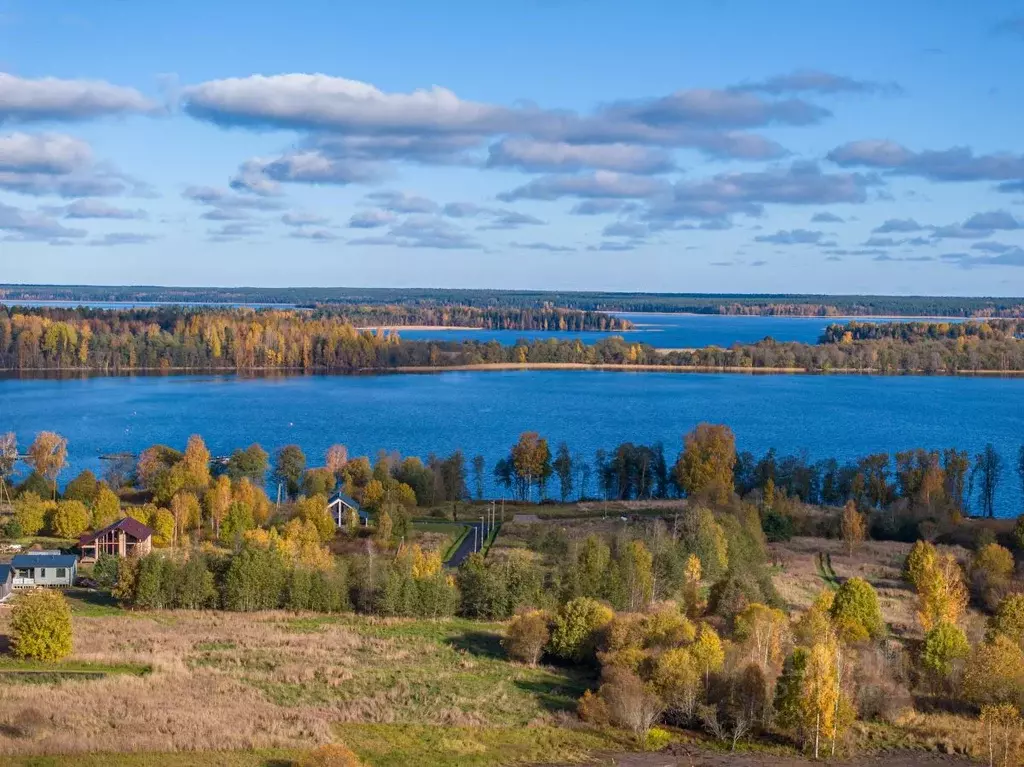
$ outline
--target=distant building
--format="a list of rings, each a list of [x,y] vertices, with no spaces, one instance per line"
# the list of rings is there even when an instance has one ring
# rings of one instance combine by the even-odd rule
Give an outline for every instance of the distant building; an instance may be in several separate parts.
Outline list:
[[[362,526],[368,526],[370,522],[370,517],[369,513],[362,509],[358,502],[352,498],[340,492],[335,492],[328,500],[328,510],[331,514],[338,528],[346,526],[346,516],[349,509],[353,510],[357,515]]]
[[[136,552],[140,555],[148,554],[152,548],[152,529],[132,517],[125,517],[102,529],[82,536],[78,542],[82,553],[82,562],[88,563],[97,561],[101,554],[124,558]]]
[[[35,552],[15,556],[10,563],[14,573],[12,588],[54,587],[65,588],[73,585],[77,574],[78,556],[47,552]]]
[[[13,589],[13,569],[10,565],[4,564],[0,564],[0,604],[8,599]]]

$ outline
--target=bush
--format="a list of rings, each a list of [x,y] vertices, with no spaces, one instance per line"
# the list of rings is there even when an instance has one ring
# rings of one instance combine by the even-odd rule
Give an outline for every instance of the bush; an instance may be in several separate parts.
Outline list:
[[[342,744],[330,744],[318,747],[297,761],[297,767],[361,767],[362,763],[351,749]]]
[[[105,553],[100,555],[93,567],[92,576],[95,581],[103,588],[112,588],[117,582],[118,576],[119,558]]]
[[[841,585],[836,593],[831,612],[833,622],[845,641],[852,643],[881,638],[886,633],[876,592],[868,582],[860,578],[851,578]]]
[[[970,652],[970,646],[964,631],[957,626],[942,622],[926,634],[921,654],[922,665],[933,674],[943,678],[948,677],[953,671],[955,662],[966,658]]]
[[[57,661],[72,653],[72,629],[70,608],[64,596],[59,591],[44,589],[35,589],[19,595],[15,600],[10,623],[12,652],[16,657],[51,662]]]
[[[643,744],[643,750],[650,752],[654,752],[664,750],[672,741],[672,737],[669,732],[660,728],[654,727],[648,731]]]
[[[762,528],[766,537],[769,542],[782,542],[790,540],[794,534],[793,529],[793,523],[790,517],[773,511],[769,511],[764,516],[762,522]]]
[[[541,611],[535,610],[517,615],[510,623],[505,637],[502,643],[511,659],[526,663],[532,667],[536,665],[544,649],[550,638],[547,615]]]
[[[555,655],[566,660],[578,663],[593,661],[601,632],[611,621],[614,615],[611,609],[595,600],[586,597],[582,597],[570,601],[559,610],[554,619],[554,629],[551,634],[550,651]]]

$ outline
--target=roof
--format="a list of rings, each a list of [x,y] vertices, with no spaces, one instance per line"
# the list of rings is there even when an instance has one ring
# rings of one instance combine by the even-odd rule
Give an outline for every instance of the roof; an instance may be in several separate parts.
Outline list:
[[[339,501],[343,504],[360,512],[362,506],[354,499],[347,495],[338,491],[331,495],[328,501],[330,506]]]
[[[12,577],[13,571],[12,566],[5,564],[0,564],[0,584],[5,583],[8,579]]]
[[[12,559],[11,564],[14,568],[25,569],[41,567],[61,567],[68,568],[72,567],[77,563],[78,557],[74,555],[38,555],[22,554],[16,556]]]
[[[153,530],[146,525],[131,517],[124,517],[109,525],[92,533],[81,536],[79,540],[79,545],[91,543],[102,535],[116,529],[121,529],[128,535],[140,540],[153,536]]]

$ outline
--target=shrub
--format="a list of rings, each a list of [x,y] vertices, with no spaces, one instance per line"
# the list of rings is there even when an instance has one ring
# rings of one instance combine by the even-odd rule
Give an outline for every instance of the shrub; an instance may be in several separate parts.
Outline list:
[[[763,532],[769,542],[781,542],[790,540],[794,534],[793,529],[793,522],[789,516],[773,511],[769,511],[764,514],[762,524]]]
[[[831,612],[833,622],[844,639],[849,642],[857,642],[880,638],[886,632],[876,592],[868,582],[860,578],[851,578],[841,585],[836,593]]]
[[[553,654],[563,659],[578,663],[593,661],[600,633],[611,621],[614,615],[611,609],[595,600],[586,597],[582,597],[570,601],[559,610],[554,619],[554,629],[551,634],[550,649]]]
[[[654,752],[664,750],[672,741],[672,736],[668,731],[653,726],[647,733],[646,737],[643,744],[643,750],[650,752]]]
[[[652,686],[643,682],[635,673],[625,669],[614,667],[605,671],[606,680],[600,689],[600,695],[607,705],[611,720],[614,724],[631,731],[643,741],[654,722],[658,719],[664,707],[662,702]]]
[[[599,695],[587,690],[579,700],[577,706],[577,711],[578,715],[582,721],[598,726],[607,726],[610,722],[610,714],[605,700]]]
[[[995,634],[1003,634],[1024,648],[1024,594],[1016,593],[1008,596],[999,603],[994,616],[989,621],[988,637],[991,639]]]
[[[12,650],[15,657],[51,662],[57,661],[72,653],[72,629],[70,608],[64,596],[57,590],[35,589],[17,596],[13,607],[10,625]]]
[[[970,654],[970,647],[966,636],[962,629],[952,624],[941,623],[926,634],[921,654],[922,665],[928,670],[940,677],[948,677],[953,671],[955,661],[965,659]]]
[[[507,632],[502,644],[512,659],[529,664],[531,667],[536,666],[545,646],[550,638],[547,615],[541,611],[533,610],[521,614],[512,619],[508,627]]]
[[[297,767],[361,767],[362,763],[351,749],[342,744],[329,744],[318,747],[297,761]]]
[[[93,567],[92,576],[102,588],[112,588],[117,582],[118,578],[119,558],[108,554],[102,553],[99,557]]]

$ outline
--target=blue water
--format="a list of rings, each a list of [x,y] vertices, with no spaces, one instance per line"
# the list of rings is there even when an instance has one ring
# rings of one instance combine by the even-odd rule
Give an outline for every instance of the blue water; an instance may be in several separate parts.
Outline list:
[[[320,376],[250,379],[221,376],[140,377],[62,380],[0,380],[0,432],[14,430],[23,446],[40,430],[54,430],[69,438],[70,476],[82,468],[102,469],[99,454],[128,450],[135,452],[157,442],[183,447],[190,433],[201,433],[216,456],[256,441],[269,450],[291,442],[301,445],[312,464],[321,463],[330,443],[345,443],[351,454],[374,454],[382,448],[410,455],[446,454],[460,447],[468,455],[484,454],[489,470],[524,430],[537,430],[555,446],[561,439],[591,460],[596,448],[608,449],[623,441],[662,442],[671,461],[679,451],[682,435],[701,420],[729,424],[737,434],[738,448],[760,454],[772,447],[784,454],[806,450],[812,459],[831,457],[850,459],[873,452],[954,446],[974,454],[992,441],[1007,464],[997,494],[998,513],[1008,516],[1024,511],[1015,468],[1017,452],[1024,437],[1024,380],[960,377],[782,376],[675,373],[576,371],[513,371],[363,376]]]
[[[636,330],[616,333],[631,341],[646,343],[658,348],[690,348],[714,345],[727,348],[737,343],[754,343],[769,336],[778,341],[816,343],[828,325],[856,319],[863,322],[886,322],[891,320],[880,318],[847,318],[747,316],[638,313],[614,313],[633,322]],[[593,331],[573,332],[489,330],[460,330],[439,328],[426,330],[399,330],[400,337],[410,340],[471,341],[489,342],[493,340],[505,345],[511,345],[522,339],[579,339],[591,344],[612,334]]]

